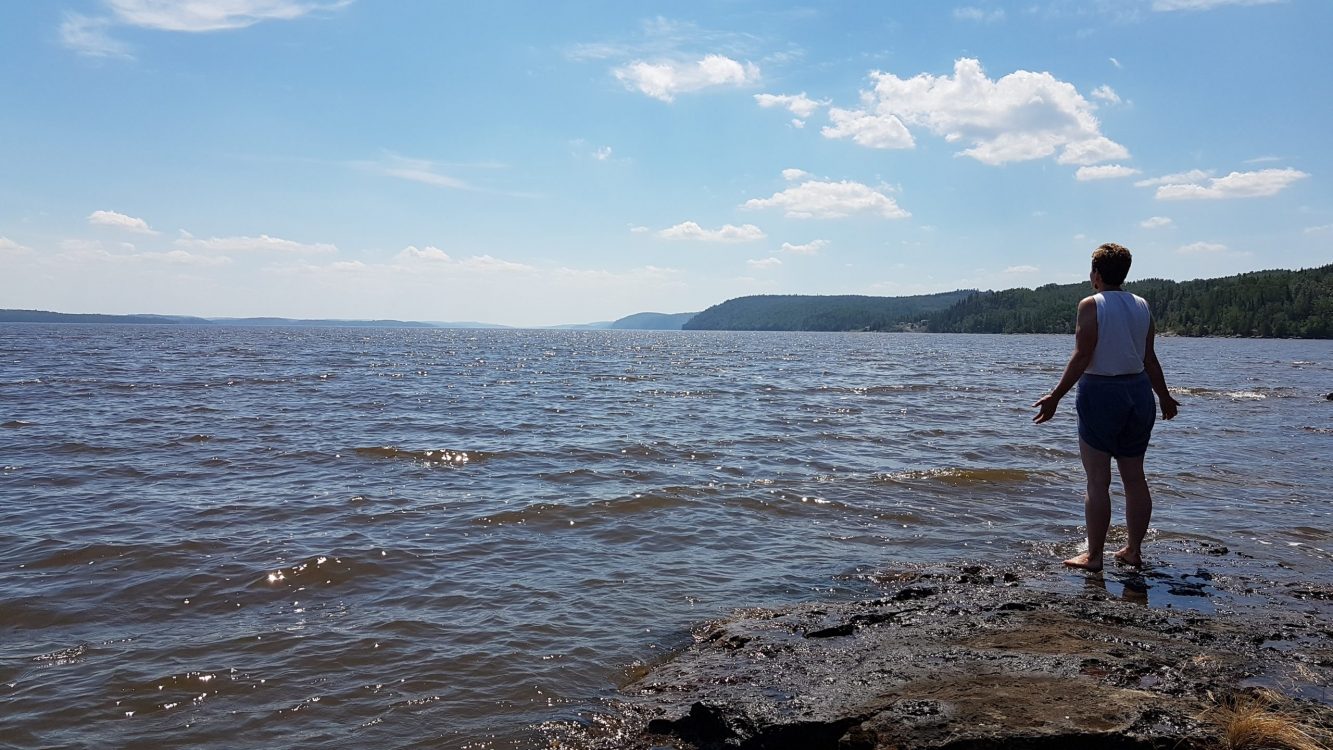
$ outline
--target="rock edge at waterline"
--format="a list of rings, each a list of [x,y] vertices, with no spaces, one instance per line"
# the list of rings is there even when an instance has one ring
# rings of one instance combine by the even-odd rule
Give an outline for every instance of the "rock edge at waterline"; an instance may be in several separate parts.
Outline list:
[[[1176,543],[1171,570],[1108,570],[1102,574],[1072,574],[1042,562],[999,569],[977,566],[905,570],[878,576],[885,596],[862,601],[747,610],[695,629],[695,643],[626,685],[606,713],[549,729],[553,748],[846,750],[1052,748],[1222,748],[1219,702],[1263,688],[1276,691],[1288,717],[1316,734],[1333,724],[1333,585],[1264,579],[1261,564],[1212,545]]]

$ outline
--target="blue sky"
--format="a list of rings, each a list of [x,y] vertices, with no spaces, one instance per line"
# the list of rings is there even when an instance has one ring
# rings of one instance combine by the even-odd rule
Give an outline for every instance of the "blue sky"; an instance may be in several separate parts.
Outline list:
[[[1328,81],[1333,4],[1323,0],[1030,0],[1019,2],[446,3],[429,0],[51,0],[0,5],[0,307],[86,312],[412,319],[538,325],[608,320],[639,311],[692,312],[735,296],[768,293],[895,295],[1084,281],[1091,249],[1116,241],[1135,251],[1134,276],[1185,279],[1333,263],[1333,88]]]

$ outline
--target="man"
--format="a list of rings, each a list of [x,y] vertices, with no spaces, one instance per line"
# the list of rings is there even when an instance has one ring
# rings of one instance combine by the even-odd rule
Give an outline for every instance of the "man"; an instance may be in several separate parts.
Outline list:
[[[1153,504],[1142,466],[1155,418],[1154,391],[1157,395],[1163,418],[1169,420],[1177,415],[1178,402],[1171,397],[1153,347],[1155,328],[1147,302],[1121,288],[1132,261],[1130,252],[1120,245],[1107,243],[1093,251],[1090,280],[1096,294],[1080,301],[1077,310],[1075,349],[1056,388],[1033,404],[1040,410],[1033,420],[1037,425],[1052,419],[1061,398],[1077,383],[1079,388],[1076,400],[1080,453],[1087,479],[1085,513],[1088,541],[1088,551],[1063,561],[1065,565],[1090,571],[1102,570],[1105,540],[1111,517],[1110,503],[1111,459],[1115,458],[1125,490],[1128,543],[1113,555],[1118,562],[1137,567],[1142,564],[1141,545],[1149,525]]]

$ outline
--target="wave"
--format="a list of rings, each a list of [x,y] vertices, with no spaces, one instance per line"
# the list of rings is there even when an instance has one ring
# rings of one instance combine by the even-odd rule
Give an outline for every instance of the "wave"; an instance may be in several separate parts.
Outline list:
[[[1233,402],[1240,401],[1253,401],[1264,400],[1268,398],[1293,398],[1301,395],[1295,388],[1287,387],[1281,387],[1245,389],[1217,389],[1202,387],[1173,387],[1169,390],[1175,394],[1209,398],[1230,398]]]
[[[0,428],[7,428],[14,429],[31,426],[35,423],[25,420],[10,420],[0,424]]]
[[[616,523],[618,519],[673,510],[690,504],[694,500],[689,496],[696,493],[691,487],[666,488],[658,492],[640,493],[610,500],[596,501],[582,505],[569,505],[561,503],[538,503],[519,509],[503,511],[474,518],[471,523],[486,526],[528,524],[537,524],[548,527],[564,527],[595,523]]]
[[[942,468],[919,470],[908,470],[877,475],[877,481],[895,484],[909,484],[925,482],[933,483],[937,482],[952,486],[966,486],[1004,484],[1008,485],[1024,483],[1040,477],[1046,476],[1048,472],[1043,472],[1013,468],[969,468],[947,467]]]
[[[374,447],[360,447],[353,450],[355,454],[366,458],[392,460],[405,460],[433,466],[463,466],[493,459],[501,454],[489,452],[443,449],[414,450],[398,448],[393,446],[376,446]]]

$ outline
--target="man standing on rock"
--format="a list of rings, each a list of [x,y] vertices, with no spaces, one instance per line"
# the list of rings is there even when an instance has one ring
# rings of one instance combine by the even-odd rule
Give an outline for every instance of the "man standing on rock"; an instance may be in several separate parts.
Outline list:
[[[1088,551],[1063,561],[1066,566],[1093,571],[1102,570],[1105,540],[1111,517],[1110,499],[1111,459],[1115,458],[1125,491],[1128,543],[1113,556],[1122,563],[1134,566],[1142,565],[1141,546],[1149,525],[1153,503],[1142,466],[1157,412],[1152,393],[1157,393],[1163,418],[1169,420],[1177,415],[1178,402],[1171,397],[1153,347],[1155,328],[1147,301],[1121,288],[1132,262],[1130,251],[1110,242],[1093,251],[1090,281],[1096,293],[1078,304],[1074,351],[1055,390],[1033,403],[1040,410],[1033,420],[1037,425],[1053,418],[1061,398],[1078,383],[1076,402],[1080,453],[1087,479],[1085,505]]]

